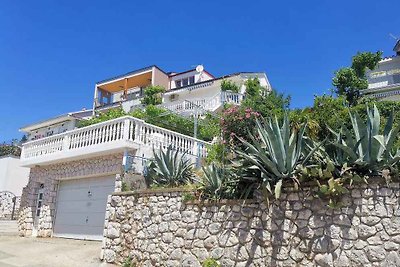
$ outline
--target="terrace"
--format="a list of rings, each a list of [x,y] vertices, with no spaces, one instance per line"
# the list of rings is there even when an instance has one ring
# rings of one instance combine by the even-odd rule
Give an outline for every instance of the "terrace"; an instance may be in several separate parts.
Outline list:
[[[136,151],[145,147],[151,151],[152,147],[159,148],[165,148],[170,145],[179,151],[186,152],[193,157],[197,158],[206,157],[206,145],[209,143],[147,123],[142,120],[129,116],[119,118],[62,133],[45,138],[28,142],[23,145],[21,156],[21,162],[23,166],[30,167],[38,165],[46,165],[63,161],[73,160],[95,156],[108,154],[113,152]]]

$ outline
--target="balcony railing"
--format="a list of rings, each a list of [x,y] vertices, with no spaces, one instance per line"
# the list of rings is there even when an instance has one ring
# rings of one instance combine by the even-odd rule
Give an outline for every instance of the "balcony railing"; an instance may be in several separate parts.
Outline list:
[[[172,111],[179,113],[186,112],[195,112],[201,113],[205,111],[214,111],[226,103],[231,104],[236,104],[236,105],[240,104],[244,97],[242,94],[230,92],[221,92],[212,97],[200,99],[185,100],[181,102],[167,105],[164,106]]]
[[[170,145],[177,150],[188,153],[196,157],[206,157],[206,145],[209,143],[147,123],[142,120],[128,116],[119,118],[74,130],[41,139],[28,142],[23,145],[21,156],[21,160],[23,165],[27,166],[35,164],[44,163],[67,158],[82,157],[86,155],[128,148],[135,149],[145,146],[151,148],[165,148]]]

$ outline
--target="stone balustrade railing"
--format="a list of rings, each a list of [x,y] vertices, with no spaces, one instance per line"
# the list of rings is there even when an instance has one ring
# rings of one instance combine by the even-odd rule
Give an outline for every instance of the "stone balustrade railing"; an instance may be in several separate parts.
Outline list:
[[[153,125],[136,118],[129,116],[125,116],[120,118],[111,120],[66,132],[41,139],[28,142],[23,145],[21,157],[22,162],[36,158],[68,152],[80,151],[81,154],[90,149],[94,151],[97,147],[106,146],[111,147],[115,150],[115,145],[129,144],[134,148],[135,145],[155,147],[160,147],[164,148],[171,145],[176,149],[183,152],[186,151],[190,154],[200,157],[206,157],[206,146],[207,142]]]

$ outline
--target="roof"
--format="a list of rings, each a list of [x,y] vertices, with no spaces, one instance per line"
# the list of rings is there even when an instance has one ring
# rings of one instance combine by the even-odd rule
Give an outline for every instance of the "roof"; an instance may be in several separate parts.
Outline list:
[[[153,67],[156,68],[165,74],[168,75],[168,74],[156,65],[151,65],[146,67],[134,70],[127,73],[110,78],[103,80],[97,82],[96,84],[101,84],[118,79],[125,78],[123,77],[129,76],[145,71],[151,70]]]
[[[223,79],[229,78],[235,76],[237,76],[243,74],[265,74],[265,72],[236,72],[238,73],[234,73],[222,76],[212,79],[189,85],[177,88],[175,88],[171,89],[164,93],[165,94],[167,94],[175,92],[179,90],[183,90],[189,87],[200,85]]]
[[[172,77],[180,75],[194,71],[196,71],[196,69],[191,69],[189,70],[177,73],[169,74],[169,77]],[[216,77],[206,70],[203,70],[203,72],[207,73],[210,76],[214,78]]]
[[[83,111],[72,112],[59,115],[55,117],[44,120],[34,123],[25,126],[21,128],[20,127],[20,131],[25,132],[45,127],[66,121],[77,120],[83,119],[78,115],[87,112],[92,112],[92,110],[81,110]]]

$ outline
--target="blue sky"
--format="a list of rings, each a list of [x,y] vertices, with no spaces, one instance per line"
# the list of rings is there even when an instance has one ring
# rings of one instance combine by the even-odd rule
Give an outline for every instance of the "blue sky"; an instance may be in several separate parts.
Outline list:
[[[398,1],[342,1],[215,1],[55,1],[0,1],[0,90],[1,94],[0,115],[0,141],[22,137],[18,130],[21,126],[67,112],[91,107],[95,82],[142,67],[155,64],[167,71],[181,71],[203,63],[208,71],[217,76],[239,71],[265,71],[274,89],[292,95],[292,107],[311,105],[314,95],[329,92],[333,71],[349,64],[351,56],[358,51],[371,51],[382,50],[385,55],[391,55],[394,42],[389,33],[400,36],[400,17],[398,13]]]

